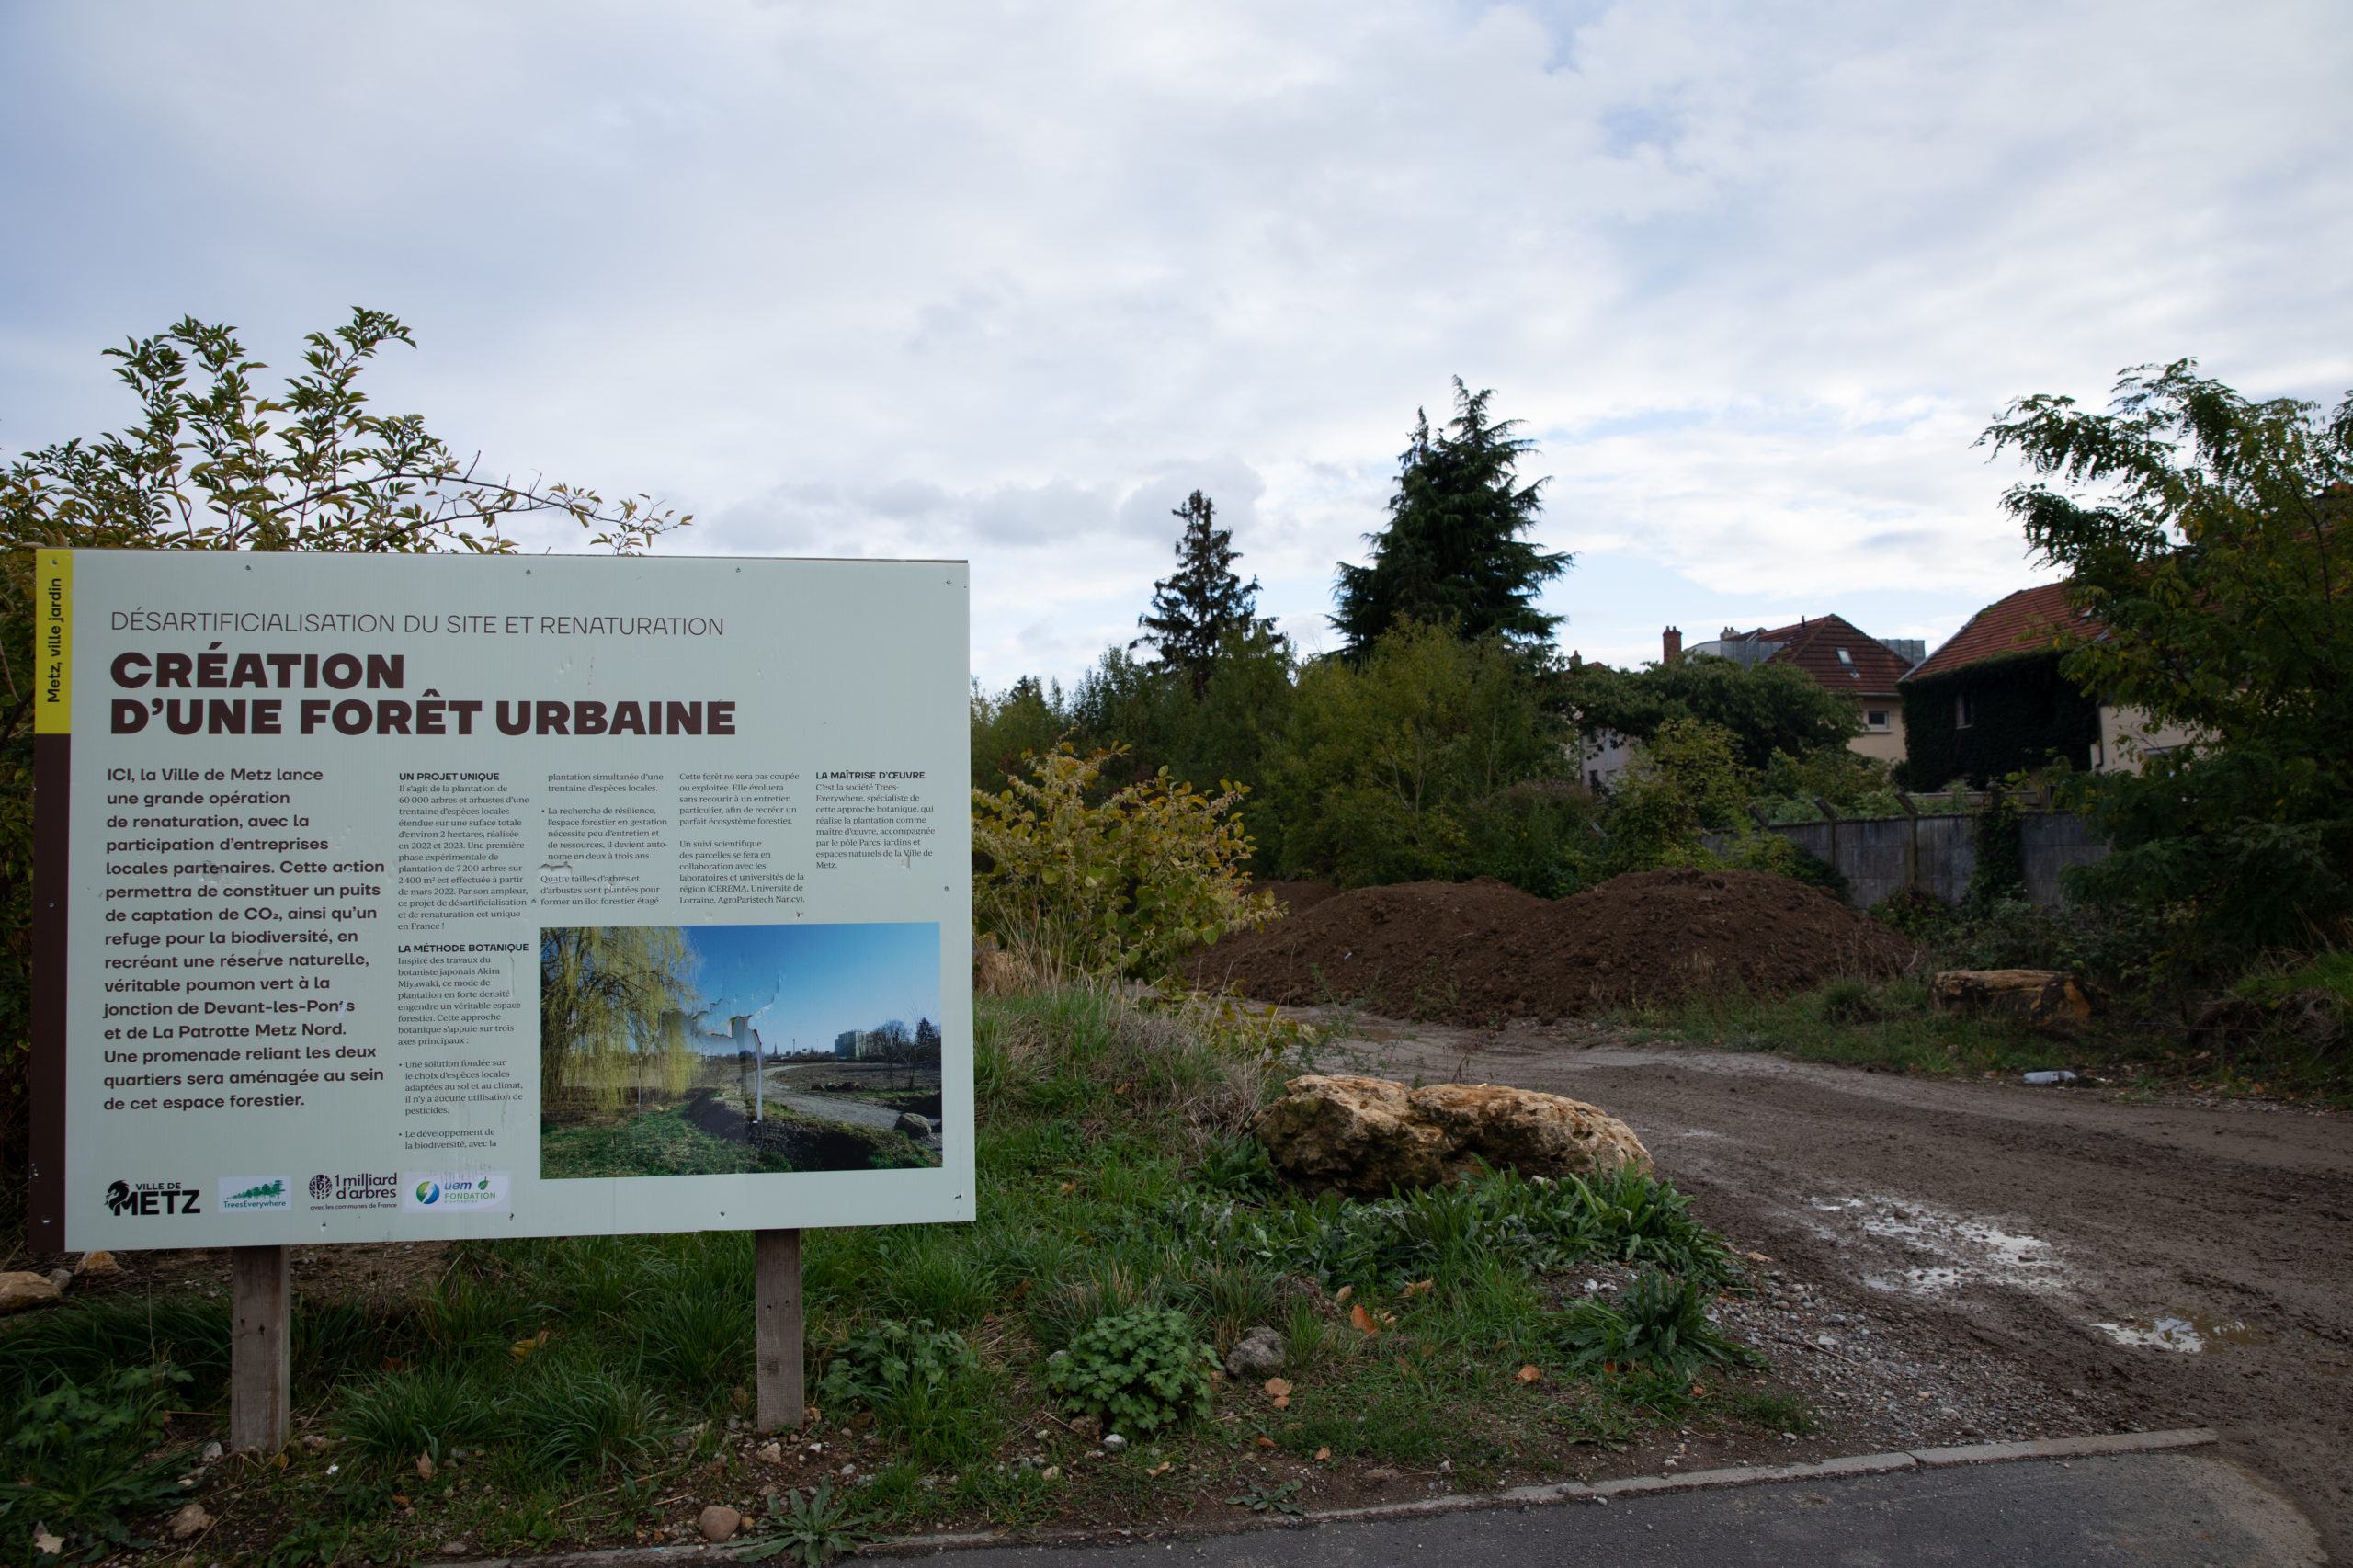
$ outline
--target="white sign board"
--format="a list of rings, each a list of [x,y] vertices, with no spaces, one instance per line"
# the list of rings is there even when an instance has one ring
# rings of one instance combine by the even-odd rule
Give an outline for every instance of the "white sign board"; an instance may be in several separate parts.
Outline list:
[[[972,1217],[966,568],[955,562],[39,551],[34,1244],[90,1249],[805,1227],[962,1220]]]

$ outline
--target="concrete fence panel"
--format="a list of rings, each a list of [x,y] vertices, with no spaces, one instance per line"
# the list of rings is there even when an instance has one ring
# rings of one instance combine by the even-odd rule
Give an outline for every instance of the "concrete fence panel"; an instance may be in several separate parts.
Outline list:
[[[1961,900],[1976,870],[1979,817],[1972,813],[1842,819],[1838,821],[1777,824],[1770,828],[1838,870],[1847,879],[1852,902],[1859,907],[1870,907],[1904,886],[1913,886],[1948,904]],[[2109,854],[2109,845],[2095,838],[2080,818],[2070,812],[2029,813],[2021,816],[2021,846],[2027,897],[2034,904],[2049,907],[2063,902],[2059,873],[2065,866],[2095,862]],[[1722,847],[1729,842],[1722,835],[1711,835],[1711,846]]]

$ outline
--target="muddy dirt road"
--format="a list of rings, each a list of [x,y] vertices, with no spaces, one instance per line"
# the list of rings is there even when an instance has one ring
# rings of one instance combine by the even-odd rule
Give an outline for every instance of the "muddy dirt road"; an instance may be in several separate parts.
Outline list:
[[[1871,1381],[1870,1343],[2006,1382],[1996,1436],[2209,1424],[2223,1434],[2225,1452],[2282,1487],[2311,1517],[2335,1562],[2353,1562],[2353,1117],[2282,1110],[2131,1104],[2102,1091],[1943,1081],[1802,1063],[1773,1056],[1631,1044],[1600,1029],[1457,1030],[1355,1017],[1324,1069],[1504,1084],[1565,1094],[1603,1107],[1628,1121],[1710,1221],[1843,1306],[1839,1352],[1791,1335],[1778,1358],[1811,1369],[1816,1356],[1854,1367],[1854,1418],[1927,1420],[1929,1409],[1984,1425],[1962,1396],[1901,1394]]]

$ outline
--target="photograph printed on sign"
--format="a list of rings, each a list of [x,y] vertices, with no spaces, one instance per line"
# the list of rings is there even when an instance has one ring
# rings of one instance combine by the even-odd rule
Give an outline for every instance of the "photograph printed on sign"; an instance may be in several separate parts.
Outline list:
[[[937,922],[773,926],[550,926],[540,929],[540,1178],[554,1179],[909,1169],[941,1165],[940,929]]]

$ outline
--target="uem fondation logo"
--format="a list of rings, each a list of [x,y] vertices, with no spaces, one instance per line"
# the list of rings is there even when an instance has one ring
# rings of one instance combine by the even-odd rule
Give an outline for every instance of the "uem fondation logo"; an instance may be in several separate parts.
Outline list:
[[[411,1212],[439,1212],[456,1210],[505,1210],[508,1205],[510,1183],[508,1172],[404,1172],[401,1176],[403,1210]]]

